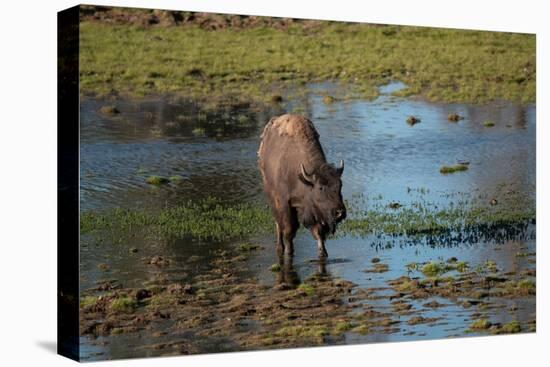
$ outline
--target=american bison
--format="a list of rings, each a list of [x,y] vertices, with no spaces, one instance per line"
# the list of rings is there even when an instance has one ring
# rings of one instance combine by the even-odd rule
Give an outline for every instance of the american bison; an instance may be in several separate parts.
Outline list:
[[[300,224],[309,229],[316,240],[319,257],[326,257],[325,239],[328,234],[334,233],[337,224],[346,218],[346,209],[343,202],[341,192],[342,183],[341,178],[345,166],[342,159],[339,167],[335,167],[327,162],[319,140],[319,135],[311,121],[304,117],[292,114],[271,118],[264,128],[258,153],[259,159],[259,166],[263,179],[264,190],[272,210],[276,225],[277,251],[286,255],[293,255],[293,240]]]

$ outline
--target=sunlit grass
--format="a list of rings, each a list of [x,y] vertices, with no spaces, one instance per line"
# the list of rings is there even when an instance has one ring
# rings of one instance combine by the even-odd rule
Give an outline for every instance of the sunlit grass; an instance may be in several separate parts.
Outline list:
[[[377,94],[376,86],[391,80],[400,80],[409,87],[397,93],[404,96],[418,95],[433,101],[472,102],[478,103],[496,99],[526,102],[535,102],[535,35],[397,26],[376,27],[365,24],[327,22],[312,31],[295,24],[285,30],[263,27],[209,31],[190,25],[178,27],[153,27],[145,29],[129,25],[114,25],[96,22],[82,22],[80,28],[80,86],[83,93],[106,94],[114,92],[136,96],[158,93],[173,93],[199,98],[224,97],[235,96],[239,98],[258,101],[271,101],[274,95],[284,95],[305,83],[331,80],[345,83],[351,86],[348,98],[371,98]]]

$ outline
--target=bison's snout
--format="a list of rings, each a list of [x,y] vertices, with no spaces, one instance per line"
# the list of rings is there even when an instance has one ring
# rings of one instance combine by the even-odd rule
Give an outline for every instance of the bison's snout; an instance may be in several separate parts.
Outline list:
[[[345,219],[346,217],[346,209],[344,208],[338,208],[340,209],[336,209],[333,214],[334,217],[336,222],[339,222]]]

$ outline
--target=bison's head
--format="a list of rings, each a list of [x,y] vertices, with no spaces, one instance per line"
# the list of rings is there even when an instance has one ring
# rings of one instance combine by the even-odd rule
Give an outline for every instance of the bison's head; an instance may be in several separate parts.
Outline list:
[[[301,221],[306,227],[310,227],[315,224],[320,224],[325,232],[330,233],[334,233],[337,224],[346,218],[346,209],[344,205],[341,193],[342,182],[341,178],[344,168],[344,162],[341,160],[339,168],[326,164],[316,168],[314,172],[308,173],[302,163],[300,166],[301,170],[299,174],[300,181],[306,186],[306,192],[303,198],[302,209],[302,216]]]

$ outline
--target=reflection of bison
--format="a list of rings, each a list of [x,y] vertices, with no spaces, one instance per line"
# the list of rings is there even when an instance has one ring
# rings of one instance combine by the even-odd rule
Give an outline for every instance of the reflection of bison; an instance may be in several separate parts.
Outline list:
[[[319,257],[326,257],[327,253],[324,244],[327,234],[334,233],[337,224],[345,218],[346,212],[341,193],[341,178],[344,168],[344,162],[337,168],[327,163],[325,156],[319,141],[319,136],[311,121],[298,115],[285,114],[271,119],[264,128],[258,153],[260,170],[263,178],[264,190],[270,204],[276,224],[277,242],[277,250],[291,256],[293,252],[293,241],[300,223],[310,230],[317,243]]]

